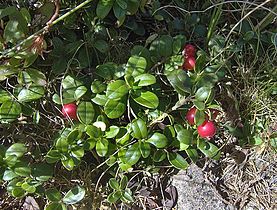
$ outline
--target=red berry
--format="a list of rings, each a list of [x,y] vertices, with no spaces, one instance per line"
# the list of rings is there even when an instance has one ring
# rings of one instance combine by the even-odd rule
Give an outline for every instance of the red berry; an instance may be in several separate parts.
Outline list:
[[[184,49],[184,53],[183,51],[185,57],[194,57],[195,56],[195,52],[196,50],[194,46],[190,44],[186,44],[188,45],[185,45]]]
[[[192,108],[188,111],[186,115],[186,119],[190,125],[194,125],[195,124],[194,120],[196,111],[197,109],[194,107]]]
[[[64,104],[62,108],[62,113],[65,118],[69,118],[73,120],[78,120],[77,115],[77,105],[73,103],[68,103],[70,104]]]
[[[205,121],[203,124],[197,127],[198,133],[201,136],[199,137],[206,138],[210,138],[214,136],[216,132],[216,128],[215,124],[211,121]]]
[[[193,70],[195,66],[196,61],[194,57],[188,57],[184,60],[186,61],[183,63],[183,69],[186,70]]]

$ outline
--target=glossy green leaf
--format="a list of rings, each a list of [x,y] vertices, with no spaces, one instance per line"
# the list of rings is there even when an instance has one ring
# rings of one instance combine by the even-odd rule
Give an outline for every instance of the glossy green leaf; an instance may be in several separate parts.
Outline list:
[[[145,142],[141,142],[140,145],[140,151],[143,158],[147,158],[150,154],[151,150],[151,148],[150,144]]]
[[[26,71],[30,77],[30,78],[35,85],[41,86],[45,86],[46,84],[46,76],[40,71],[36,69],[30,68],[29,67]]]
[[[79,159],[77,158],[82,158],[83,157],[85,153],[83,148],[79,146],[77,146],[72,148],[71,149],[71,155],[76,158]]]
[[[210,158],[215,160],[219,160],[221,155],[221,153],[218,147],[213,144],[202,139],[199,139],[198,142],[197,146],[200,151],[205,155]]]
[[[113,6],[114,2],[114,0],[99,0],[98,4],[97,5],[96,12],[97,16],[101,19],[104,19],[109,13]]]
[[[68,171],[72,171],[75,165],[75,164],[74,160],[70,157],[66,158],[68,159],[63,159],[61,160],[62,164]]]
[[[12,190],[11,194],[13,194],[11,195],[17,198],[23,197],[25,194],[25,190],[24,190],[20,187],[16,187]]]
[[[145,72],[145,71],[147,64],[146,59],[144,57],[140,57],[135,55],[133,56],[131,56],[128,61],[126,67],[126,73],[127,75],[131,75],[135,77]]]
[[[96,94],[96,96],[90,100],[92,101],[92,102],[98,105],[103,106],[107,103],[108,99],[106,95]]]
[[[8,100],[10,101],[6,101],[1,105],[0,110],[0,121],[3,122],[11,122],[17,119],[19,116],[21,112],[21,107],[19,103],[13,100]]]
[[[178,69],[170,72],[166,75],[168,80],[174,89],[181,95],[185,95],[188,93],[190,93],[191,89],[192,86],[191,81],[186,72],[182,70]]]
[[[107,200],[109,203],[116,203],[114,202],[118,201],[121,196],[121,192],[119,191],[114,191],[116,192],[112,192],[112,193],[108,195]]]
[[[91,85],[91,90],[93,93],[98,94],[104,91],[105,89],[106,91],[106,86],[107,88],[106,84],[98,80],[94,81],[93,81]]]
[[[195,94],[195,96],[196,100],[201,101],[205,101],[208,97],[211,91],[211,88],[207,87],[202,87],[200,88],[199,88]]]
[[[131,190],[127,189],[123,192],[122,197],[123,199],[128,202],[134,202],[134,199],[133,199]]]
[[[148,133],[146,123],[141,119],[136,119],[132,121],[131,126],[133,133],[132,131],[132,136],[137,139],[143,139],[147,137]]]
[[[114,79],[115,73],[115,69],[119,68],[118,67],[117,64],[116,64],[112,62],[108,62],[101,65],[98,65],[95,70],[95,73],[99,76],[107,80],[109,80]]]
[[[40,86],[36,86],[32,85],[27,88],[24,88],[19,92],[18,97],[18,101],[23,102],[30,102],[39,99],[44,96],[44,87]]]
[[[120,189],[120,186],[118,182],[115,178],[111,178],[109,181],[109,185],[112,189],[116,190]]]
[[[77,112],[78,119],[81,120],[79,121],[85,124],[89,124],[94,121],[95,112],[94,108],[91,102],[84,102],[86,101],[82,102],[78,105]]]
[[[95,139],[101,136],[101,130],[97,127],[93,125],[87,125],[85,128],[86,133],[92,138],[96,138]]]
[[[194,100],[193,103],[198,110],[202,110],[202,112],[205,108],[205,103],[201,101]]]
[[[125,128],[120,128],[120,129],[118,133],[115,138],[116,138],[116,143],[123,145],[130,139],[130,135],[127,129]]]
[[[6,91],[2,89],[0,89],[0,104],[3,103],[12,99],[11,96],[11,94]]]
[[[4,34],[3,33],[3,38],[4,38],[6,42],[16,43],[19,40],[23,39],[25,36],[24,30],[23,28],[24,26],[20,24],[20,23],[19,19],[11,19],[13,20],[9,20],[5,27]]]
[[[159,150],[155,151],[155,152],[153,156],[153,161],[158,162],[159,162],[163,161],[166,157],[166,152],[163,150]]]
[[[178,169],[183,169],[183,170],[187,169],[189,165],[188,163],[180,154],[176,153],[168,153],[167,158],[168,156],[168,159],[172,166],[173,166]]]
[[[74,95],[74,97],[76,101],[80,99],[85,93],[86,95],[87,89],[85,86],[80,86],[76,88]]]
[[[147,73],[139,75],[134,78],[134,83],[135,81],[136,85],[140,87],[147,86],[151,85],[156,83],[156,79],[155,76],[154,76],[150,74]]]
[[[182,129],[181,131],[177,132],[177,138],[179,142],[185,145],[187,145],[187,148],[184,149],[187,149],[188,147],[192,142],[193,138],[193,134],[192,130],[188,129]],[[183,151],[184,147],[184,145],[182,149]]]
[[[159,148],[163,148],[167,146],[168,142],[168,141],[165,135],[160,133],[156,133],[158,132],[154,133],[147,141],[148,142],[155,146],[155,147]]]
[[[75,89],[83,84],[80,81],[69,75],[65,77],[62,81],[62,86],[65,90],[70,89]]]
[[[132,166],[132,165],[136,164],[139,160],[141,156],[141,153],[139,148],[139,144],[138,143],[134,143],[136,144],[131,145],[127,150],[125,154],[124,160],[125,162],[126,163]]]
[[[206,115],[205,112],[197,109],[196,111],[194,120],[196,125],[198,126],[202,124],[203,124],[206,119]]]
[[[108,131],[106,131],[105,136],[107,138],[113,138],[119,133],[120,129],[118,126],[110,126]]]
[[[104,111],[107,116],[111,119],[115,119],[121,117],[124,113],[126,109],[126,103],[121,100],[115,100],[109,99],[111,100],[108,100],[104,107]]]
[[[23,162],[18,162],[20,163],[16,163],[13,168],[14,172],[18,175],[21,176],[26,177],[30,176],[31,172],[31,168],[28,166],[29,165]]]
[[[172,50],[173,38],[171,36],[167,35],[162,35],[162,36],[158,38],[151,43],[150,50],[152,56],[156,58],[155,59],[154,61],[158,61],[156,60],[162,57],[167,57],[171,55],[172,55],[173,49]]]
[[[125,189],[127,187],[128,183],[128,177],[125,175],[123,175],[120,181],[120,187],[121,189]]]
[[[183,35],[178,35],[174,37],[173,40],[173,45],[172,43],[173,47],[172,47],[173,49],[173,54],[178,54],[182,49],[183,51],[183,47],[186,41],[186,37]]]
[[[50,179],[52,176],[53,178],[54,168],[53,170],[53,165],[52,165],[45,163],[39,163],[35,164],[32,164],[32,175],[36,180],[41,181],[46,181]]]
[[[59,160],[61,159],[61,153],[57,150],[50,150],[46,155],[46,161],[49,163],[54,163]]]
[[[16,156],[18,158],[23,156],[25,152],[26,154],[27,150],[27,149],[24,144],[20,143],[16,143],[12,145],[6,150],[6,154],[5,155],[6,157],[11,156]]]
[[[47,189],[45,192],[45,194],[48,200],[53,202],[57,201],[57,202],[61,200],[62,198],[62,196],[60,192],[55,188],[49,188],[51,189]]]
[[[3,173],[3,178],[1,178],[5,181],[9,181],[19,176],[11,170],[5,170],[4,175]]]
[[[57,150],[58,150],[63,153],[66,153],[68,150],[69,145],[68,142],[67,138],[66,138],[61,137],[57,139],[55,145]]]
[[[68,205],[77,203],[83,199],[85,195],[85,189],[83,187],[77,186],[75,187],[66,193],[63,199],[62,199],[64,203]]]
[[[143,106],[148,108],[155,109],[157,108],[159,104],[159,100],[157,96],[157,95],[152,92],[148,91],[144,91],[138,90],[131,95],[135,102]]]
[[[101,157],[104,157],[108,152],[109,146],[109,142],[108,140],[103,138],[103,139],[98,140],[96,144],[96,150],[97,154]]]
[[[109,99],[120,99],[124,96],[129,92],[129,89],[125,81],[123,80],[117,80],[113,82],[108,84],[107,88],[106,95]]]

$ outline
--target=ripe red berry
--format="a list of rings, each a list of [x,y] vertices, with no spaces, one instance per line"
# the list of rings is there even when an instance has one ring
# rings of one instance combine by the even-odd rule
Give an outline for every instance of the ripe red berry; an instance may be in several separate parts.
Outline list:
[[[195,55],[195,51],[196,51],[195,47],[191,44],[186,44],[188,45],[185,45],[183,53],[185,57],[194,57]]]
[[[185,57],[185,62],[184,62],[182,67],[183,67],[184,70],[193,70],[195,66],[196,61],[194,57],[187,57],[186,59]]]
[[[65,118],[69,118],[73,120],[78,120],[77,115],[77,105],[74,103],[70,103],[68,104],[64,104],[62,108],[62,113]]]
[[[203,124],[197,127],[198,133],[201,136],[199,137],[206,138],[210,138],[214,136],[216,132],[216,128],[215,124],[211,121],[205,121]]]
[[[194,125],[195,124],[194,120],[196,111],[197,109],[194,107],[193,107],[187,112],[186,117],[186,119],[190,125]]]

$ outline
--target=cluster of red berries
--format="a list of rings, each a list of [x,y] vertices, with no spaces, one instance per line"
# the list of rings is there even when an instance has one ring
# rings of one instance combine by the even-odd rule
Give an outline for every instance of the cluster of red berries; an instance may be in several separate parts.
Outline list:
[[[183,52],[184,58],[184,62],[182,66],[183,69],[186,70],[193,70],[195,66],[196,60],[195,61],[195,56],[196,50],[194,46],[190,44],[186,44],[188,45],[185,45]]]
[[[218,114],[219,111],[217,110],[212,109],[210,110],[211,114],[211,121],[206,113],[205,121],[199,126],[197,128],[198,133],[200,137],[205,138],[212,138],[216,133],[216,128],[215,124],[212,120],[215,119]],[[195,125],[195,116],[197,109],[194,107],[193,107],[187,112],[186,117],[186,119],[190,125]]]

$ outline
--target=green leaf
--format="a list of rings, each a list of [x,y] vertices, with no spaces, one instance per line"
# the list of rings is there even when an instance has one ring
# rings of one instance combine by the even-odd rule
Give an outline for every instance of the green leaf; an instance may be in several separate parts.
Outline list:
[[[123,80],[117,80],[113,82],[108,84],[107,88],[106,95],[109,99],[120,99],[124,96],[129,92],[129,89],[125,81]]]
[[[86,133],[92,138],[97,138],[101,136],[101,132],[100,128],[97,127],[93,125],[87,125],[85,129]]]
[[[59,160],[61,159],[61,153],[57,150],[51,150],[47,153],[46,157],[46,161],[49,163],[54,163]]]
[[[96,150],[97,154],[101,157],[104,157],[108,152],[109,146],[109,142],[108,140],[103,138],[103,139],[98,140],[96,144]]]
[[[63,153],[64,153],[68,152],[68,148],[69,146],[67,138],[61,137],[57,139],[55,145],[57,149],[58,150]]]
[[[159,148],[163,148],[167,146],[168,142],[168,141],[165,135],[160,133],[155,132],[157,133],[155,133],[146,141],[152,144],[156,147]]]
[[[120,187],[118,181],[114,178],[112,178],[109,180],[109,184],[112,189],[116,190],[120,189]]]
[[[11,170],[5,170],[3,177],[4,182],[5,181],[9,181],[19,176]]]
[[[125,175],[123,175],[120,182],[120,187],[121,189],[125,189],[127,187],[128,183],[128,177]]]
[[[163,161],[166,157],[166,152],[163,150],[159,150],[155,151],[155,152],[153,156],[153,161],[158,162],[159,162]]]
[[[150,57],[151,57],[150,53],[148,49],[140,45],[136,45],[132,48],[131,53],[132,57],[133,56],[135,55],[140,57],[144,57],[146,60],[147,64],[147,68],[149,68],[151,64],[151,60]]]
[[[10,100],[12,99],[11,96],[11,94],[10,94],[6,91],[2,89],[0,89],[0,104]]]
[[[198,142],[197,146],[200,151],[205,155],[210,158],[215,160],[219,160],[221,155],[221,153],[217,146],[216,146],[213,144],[202,139],[199,139]]]
[[[150,144],[145,142],[141,142],[140,145],[140,151],[143,158],[147,158],[150,154],[151,150],[151,148]]]
[[[121,192],[120,191],[116,191],[108,195],[107,199],[109,203],[115,203],[118,199],[119,201],[119,199],[121,196]]]
[[[196,125],[198,126],[202,124],[203,124],[206,119],[206,115],[205,112],[197,109],[195,115],[195,119],[194,120]]]
[[[31,86],[21,89],[21,90],[18,95],[18,101],[23,102],[30,102],[39,99],[44,96],[44,87],[40,86],[36,86],[32,85]]]
[[[71,148],[71,155],[76,158],[79,159],[77,158],[82,158],[83,157],[85,153],[84,154],[84,149],[82,147],[78,146]]]
[[[77,114],[78,118],[80,121],[81,122],[85,124],[89,124],[94,121],[95,112],[94,108],[91,102],[81,102],[78,106],[77,110]]]
[[[193,104],[196,106],[197,110],[202,110],[202,112],[205,108],[205,103],[201,101],[193,100]]]
[[[188,148],[189,146],[192,142],[193,138],[193,134],[191,130],[187,129],[182,129],[178,132],[177,133],[177,138],[180,143],[180,151],[181,151]]]
[[[74,97],[76,101],[80,99],[87,91],[87,88],[84,86],[81,86],[77,87],[76,91],[75,89]]]
[[[199,158],[199,156],[197,150],[193,148],[189,148],[185,150],[189,158],[194,162],[196,162]]]
[[[72,171],[75,165],[75,164],[74,160],[70,157],[67,157],[67,159],[63,159],[61,160],[62,164],[67,170]]]
[[[106,86],[107,88],[106,84],[98,80],[94,81],[93,81],[91,85],[91,90],[93,93],[98,94],[104,91],[105,89],[106,91]]]
[[[109,44],[104,40],[100,39],[101,40],[97,40],[95,41],[93,46],[99,51],[102,53],[104,53],[108,52],[109,48]]]
[[[116,18],[118,19],[117,24],[118,27],[122,25],[126,17],[126,13],[127,13],[126,9],[121,8],[120,5],[118,5],[117,1],[119,0],[116,0],[115,4],[113,6],[113,11]]]
[[[74,204],[80,201],[84,198],[85,194],[85,189],[83,187],[77,186],[75,187],[66,193],[66,194],[63,199],[63,202],[66,204],[71,205],[69,204]]]
[[[113,6],[114,2],[114,0],[99,0],[99,2],[98,2],[96,10],[96,14],[100,19],[104,19],[109,13]]]
[[[69,75],[65,77],[62,81],[62,86],[65,90],[70,89],[75,89],[83,84],[78,80]]]
[[[65,210],[67,209],[65,205],[66,204],[56,202],[52,202],[48,204],[44,207],[44,210]]]
[[[155,76],[146,73],[144,74],[139,75],[134,78],[134,83],[135,81],[136,85],[140,87],[147,86],[151,85],[156,83],[156,79]]]
[[[4,160],[9,167],[12,167],[17,163],[18,159],[16,155],[8,155],[10,156],[6,156],[4,159]]]
[[[131,126],[133,133],[132,131],[132,136],[137,139],[143,139],[147,137],[148,133],[146,123],[141,119],[136,119],[132,121]]]
[[[27,152],[27,149],[24,144],[20,143],[16,143],[12,145],[7,149],[5,156],[7,157],[10,156],[16,156],[18,158],[22,157],[24,154],[25,153]]]
[[[119,133],[120,129],[118,126],[110,126],[108,131],[106,131],[105,136],[107,138],[113,138]]]
[[[11,122],[17,119],[19,116],[21,112],[21,107],[19,103],[13,100],[8,100],[10,101],[6,101],[1,105],[0,110],[0,121],[3,122]]]
[[[45,192],[46,198],[50,201],[54,202],[57,201],[57,202],[61,200],[62,198],[62,196],[60,192],[55,188],[49,188],[51,189],[47,189]]]
[[[23,162],[18,162],[20,163],[16,163],[13,168],[14,171],[17,175],[25,177],[29,177],[31,173],[31,168],[28,166],[29,165]]]
[[[46,181],[50,179],[53,175],[54,171],[53,170],[53,165],[52,165],[45,163],[38,163],[36,164],[32,164],[32,175],[36,180],[41,181]]]
[[[153,61],[157,61],[162,57],[167,57],[171,55],[172,55],[173,48],[172,50],[173,38],[170,36],[166,35],[162,35],[162,36],[158,38],[151,43],[150,50],[151,55],[154,57]]]
[[[125,128],[120,128],[120,129],[118,133],[115,138],[116,138],[116,143],[123,145],[130,139],[130,135],[127,129]]]
[[[144,57],[140,57],[135,55],[133,56],[131,56],[128,61],[126,67],[126,74],[129,75],[133,75],[131,76],[135,77],[145,72],[145,71],[147,64],[146,59]]]
[[[112,62],[107,62],[107,63],[100,65],[97,66],[95,70],[95,73],[99,76],[107,80],[116,79],[114,78],[115,74],[115,69],[119,68],[118,67],[117,64],[116,64]]]
[[[139,160],[141,156],[140,149],[139,150],[139,145],[140,144],[136,143],[132,145],[127,149],[127,150],[125,154],[124,160],[125,162],[126,163],[132,166],[132,165],[136,164]]]
[[[170,72],[166,75],[168,80],[172,86],[177,92],[178,93],[183,96],[187,94],[188,93],[190,93],[192,85],[191,83],[191,79],[188,77],[187,73],[183,70],[177,69],[179,70],[174,70]]]
[[[173,45],[172,43],[173,47],[172,47],[173,49],[173,54],[178,54],[183,47],[186,41],[186,37],[183,35],[178,35],[174,37],[173,40]]]
[[[128,202],[134,202],[134,199],[133,199],[131,190],[125,190],[122,195],[122,198]]]
[[[20,187],[16,187],[12,190],[11,194],[13,194],[11,195],[17,198],[23,197],[25,194],[25,190],[24,190]]]
[[[106,95],[96,94],[96,96],[90,100],[92,101],[92,102],[98,105],[103,106],[107,103],[108,99]]]
[[[104,107],[104,111],[107,116],[111,119],[115,119],[121,117],[124,113],[126,109],[126,103],[121,100],[115,100],[109,99],[111,100],[108,100]]]
[[[210,95],[211,89],[212,88],[206,87],[203,87],[199,88],[195,94],[195,96],[196,100],[201,101],[205,101],[208,96]]]
[[[151,109],[155,109],[157,108],[159,104],[159,100],[157,96],[152,92],[148,91],[144,91],[138,90],[131,94],[131,95],[134,101],[139,104],[143,106]]]
[[[168,153],[167,152],[168,156],[167,155],[168,159],[172,166],[173,166],[178,169],[183,169],[183,170],[187,169],[189,165],[188,163],[180,154],[176,153]]]
[[[14,20],[9,20],[5,27],[5,28],[4,32],[3,37],[5,39],[5,43],[6,42],[16,43],[19,40],[23,39],[25,36],[23,27],[18,19],[12,19]]]
[[[34,84],[38,85],[39,86],[45,86],[46,84],[46,76],[41,72],[37,70],[32,68],[28,68],[26,71],[30,77],[30,78]]]

